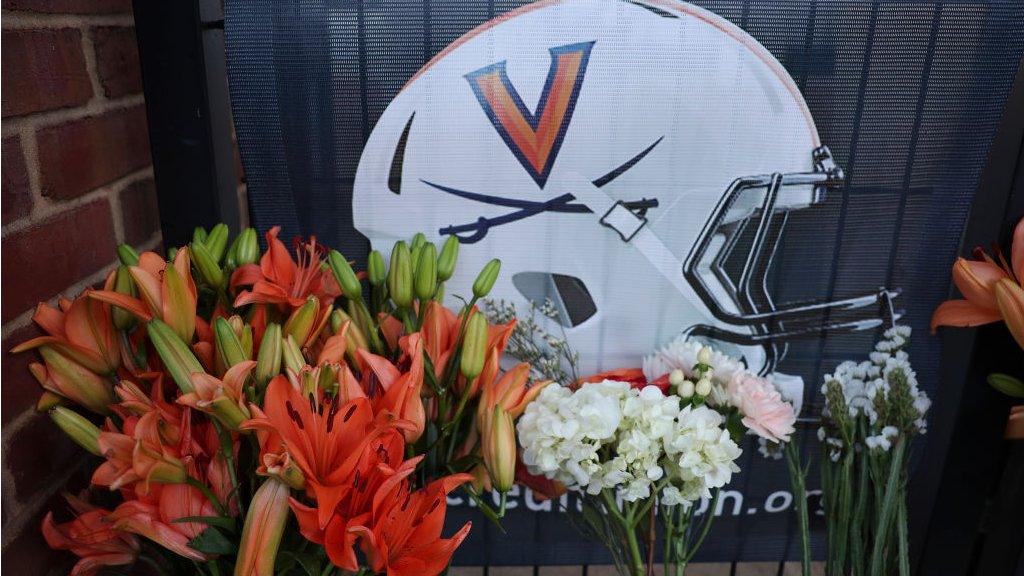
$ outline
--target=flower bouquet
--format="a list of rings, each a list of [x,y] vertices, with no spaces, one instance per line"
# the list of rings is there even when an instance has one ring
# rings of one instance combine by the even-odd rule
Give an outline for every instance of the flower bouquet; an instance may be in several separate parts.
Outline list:
[[[826,402],[817,436],[822,443],[822,487],[827,527],[827,574],[839,576],[854,574],[910,576],[907,501],[908,465],[911,444],[914,436],[925,433],[927,426],[925,415],[931,404],[927,395],[920,390],[906,350],[910,334],[909,326],[894,326],[886,331],[868,360],[857,363],[848,361],[837,366],[833,374],[826,375],[822,390]]]
[[[190,245],[170,250],[170,257],[119,247],[121,264],[102,285],[54,308],[41,303],[33,318],[47,334],[19,345],[15,351],[35,350],[41,357],[30,368],[44,390],[38,406],[77,443],[100,459],[91,484],[117,493],[117,504],[107,509],[69,495],[74,518],[61,524],[48,514],[41,527],[48,544],[79,556],[73,574],[93,574],[103,567],[146,563],[157,574],[334,574],[344,572],[420,575],[441,573],[470,529],[469,522],[450,537],[442,537],[447,493],[460,487],[495,521],[502,513],[479,499],[482,490],[508,491],[514,481],[517,457],[513,422],[543,386],[528,387],[528,368],[500,369],[501,354],[516,323],[490,324],[474,303],[489,292],[501,265],[495,259],[480,272],[469,302],[454,312],[440,303],[445,281],[454,273],[459,243],[451,238],[439,251],[421,235],[395,245],[388,266],[379,252],[370,253],[366,272],[356,273],[342,255],[311,240],[294,242],[294,256],[271,228],[262,255],[252,228],[230,241],[226,225],[196,230]]]
[[[748,430],[773,443],[786,442],[794,431],[795,411],[769,381],[747,372],[740,362],[697,342],[681,339],[644,360],[642,368],[610,371],[576,381],[567,386],[547,386],[527,408],[517,426],[523,461],[530,473],[548,477],[579,493],[582,505],[577,524],[583,532],[602,543],[611,553],[620,574],[638,576],[652,573],[656,548],[660,542],[666,574],[682,574],[710,531],[719,492],[739,469],[735,462],[742,452],[737,442]],[[549,365],[541,353],[540,370]],[[516,351],[531,349],[514,345]]]

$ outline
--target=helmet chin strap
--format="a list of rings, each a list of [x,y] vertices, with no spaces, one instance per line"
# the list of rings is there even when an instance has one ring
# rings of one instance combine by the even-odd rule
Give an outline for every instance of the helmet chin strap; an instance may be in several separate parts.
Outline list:
[[[600,188],[578,173],[572,172],[560,181],[558,190],[570,193],[581,203],[587,206],[600,224],[616,232],[622,240],[634,248],[681,294],[699,309],[705,309],[704,303],[694,295],[682,273],[683,263],[647,226],[647,219],[631,210],[621,201],[612,198]],[[792,403],[799,416],[804,390],[803,377],[773,372],[769,376],[781,393]]]

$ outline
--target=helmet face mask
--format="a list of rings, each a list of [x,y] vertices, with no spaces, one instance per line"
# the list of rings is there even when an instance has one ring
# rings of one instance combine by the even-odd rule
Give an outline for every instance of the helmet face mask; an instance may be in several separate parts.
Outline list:
[[[812,118],[793,81],[775,59],[750,36],[716,15],[686,4],[660,1],[547,0],[531,4],[482,26],[454,42],[411,79],[380,118],[363,150],[352,195],[355,226],[381,251],[420,228],[435,242],[453,234],[463,242],[457,274],[445,284],[448,296],[468,294],[477,270],[491,257],[503,260],[502,273],[490,296],[525,312],[529,303],[552,302],[556,318],[536,318],[551,335],[565,336],[580,356],[582,373],[638,365],[642,357],[682,334],[711,341],[761,373],[770,373],[785,354],[787,338],[879,326],[878,307],[893,295],[883,290],[837,301],[778,305],[768,289],[769,275],[790,213],[820,204],[842,181],[842,173],[818,138]]]

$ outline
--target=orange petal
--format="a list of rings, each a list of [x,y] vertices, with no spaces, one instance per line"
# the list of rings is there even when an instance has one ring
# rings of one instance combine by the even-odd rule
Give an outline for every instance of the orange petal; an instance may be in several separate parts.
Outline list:
[[[1006,278],[997,282],[995,288],[995,296],[1001,313],[1006,324],[1018,345],[1024,348],[1024,288],[1010,279]]]
[[[953,267],[952,276],[954,283],[966,299],[986,308],[995,310],[997,306],[992,291],[995,283],[1002,278],[1007,278],[1006,271],[991,263],[982,261],[972,261],[959,257]]]
[[[1024,218],[1022,218],[1016,226],[1014,231],[1011,248],[1011,259],[1013,272],[1018,282],[1024,281]]]
[[[88,297],[122,308],[135,316],[145,323],[152,319],[152,315],[149,308],[140,300],[127,295],[112,291],[90,291]]]
[[[1003,316],[996,310],[989,310],[966,300],[950,300],[941,303],[932,316],[931,329],[933,333],[940,326],[972,327],[999,321]]]

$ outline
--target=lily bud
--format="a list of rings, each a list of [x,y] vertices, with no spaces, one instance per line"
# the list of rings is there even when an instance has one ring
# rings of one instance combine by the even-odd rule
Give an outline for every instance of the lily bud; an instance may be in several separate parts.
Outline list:
[[[438,302],[443,302],[445,293],[445,287],[444,283],[440,283],[436,291],[434,296],[434,300]]]
[[[408,308],[412,301],[412,278],[411,255],[408,247],[402,240],[395,244],[392,252],[388,277],[388,287],[391,298],[399,308]]]
[[[477,277],[472,288],[473,293],[476,298],[483,298],[490,292],[495,282],[500,271],[501,263],[499,259],[493,259],[486,264]]]
[[[240,341],[235,330],[231,325],[228,320],[222,317],[217,317],[214,322],[214,334],[217,346],[217,350],[223,363],[225,368],[228,369],[244,361],[249,360],[248,356],[244,352]]]
[[[484,460],[492,482],[493,488],[500,492],[506,492],[511,489],[515,479],[516,445],[514,424],[510,415],[500,405],[496,405],[490,419],[490,428],[482,436],[482,449]]]
[[[275,323],[267,324],[256,359],[255,378],[257,385],[261,388],[267,385],[272,378],[280,373],[282,358],[282,345],[281,326]]]
[[[37,402],[36,407],[36,412],[48,412],[54,408],[60,406],[67,404],[67,399],[60,395],[46,390],[45,389]]]
[[[255,493],[248,509],[240,541],[234,576],[273,576],[277,552],[286,526],[291,513],[289,502],[290,490],[288,486],[271,477],[261,485]]]
[[[102,455],[98,443],[100,429],[87,419],[76,412],[67,408],[57,406],[50,413],[51,419],[73,440],[87,451],[98,456]]]
[[[478,312],[471,312],[466,327],[460,363],[460,369],[463,375],[470,381],[477,377],[483,370],[488,337],[488,324],[483,314]]]
[[[372,250],[369,254],[367,264],[367,274],[369,282],[372,286],[377,287],[383,284],[388,276],[382,254],[376,250]]]
[[[191,280],[185,277],[179,272],[177,258],[181,256],[185,275],[189,273],[189,254],[186,248],[182,248],[180,254],[176,254],[175,265],[166,266],[163,273],[162,300],[163,319],[186,344],[191,343],[195,328],[196,303]]]
[[[685,376],[681,369],[675,369],[670,372],[669,377],[669,383],[673,386],[678,386],[685,380]]]
[[[262,455],[262,466],[258,468],[257,473],[277,480],[296,490],[304,490],[306,486],[305,476],[291,458],[287,451],[279,453],[267,453]]]
[[[194,228],[192,239],[193,242],[205,242],[207,235],[205,228],[198,226]]]
[[[192,260],[195,264],[200,276],[206,284],[218,290],[223,285],[224,279],[224,274],[216,259],[211,253],[204,243],[198,242],[192,242],[190,245],[190,253]]]
[[[342,289],[343,293],[346,298],[353,299],[361,297],[361,284],[356,274],[349,263],[342,254],[335,250],[331,250],[328,256],[328,263],[335,279]]]
[[[437,259],[436,248],[433,243],[426,243],[422,247],[418,264],[416,271],[414,286],[416,297],[422,301],[428,300],[433,296],[437,286]]]
[[[287,320],[284,326],[284,334],[293,337],[300,346],[305,345],[312,332],[316,327],[320,314],[320,302],[316,297],[310,296],[302,306],[293,311],[291,315]]]
[[[45,387],[99,414],[109,414],[109,406],[116,401],[112,386],[109,380],[98,375],[65,356],[50,346],[41,346],[39,351],[45,363],[45,370],[40,366],[32,371],[38,380],[42,377]]]
[[[137,290],[129,269],[126,265],[122,265],[117,270],[115,276],[114,291],[129,296],[133,298],[137,297]],[[134,315],[118,306],[111,306],[111,315],[114,326],[119,330],[130,330],[136,326],[136,319]]]
[[[236,253],[236,258],[238,266],[256,263],[259,257],[259,249],[257,235],[255,229],[250,227],[241,232],[238,239],[238,243]]]
[[[422,253],[424,244],[420,245],[415,247],[410,248],[411,254],[411,267],[414,273],[418,268],[420,257]]]
[[[708,346],[703,346],[700,350],[697,357],[698,363],[703,364],[709,364],[711,360],[711,350]]]
[[[227,225],[223,223],[219,223],[212,228],[204,242],[205,247],[213,258],[215,262],[220,262],[224,255],[229,234],[229,230]]]
[[[368,342],[366,337],[362,330],[351,317],[342,310],[338,309],[333,312],[331,316],[332,334],[338,334],[348,321],[348,327],[345,333],[347,343],[346,352],[353,358],[357,358],[359,349],[368,350]]]
[[[1006,324],[1011,334],[1019,345],[1024,349],[1024,289],[1016,282],[1008,278],[1004,278],[996,282],[994,290],[996,302]]]
[[[282,360],[286,368],[294,373],[298,373],[306,364],[305,359],[299,346],[295,339],[289,335],[285,335],[282,344]]]
[[[117,248],[118,257],[122,265],[127,266],[134,266],[138,265],[139,259],[139,254],[133,247],[127,244],[120,244]]]
[[[418,232],[413,236],[409,250],[414,251],[421,246],[426,243],[426,237],[422,232]]]
[[[694,391],[696,395],[703,396],[707,396],[711,393],[712,389],[712,385],[711,381],[707,378],[701,378],[695,386]]]
[[[191,350],[169,325],[158,319],[153,319],[147,325],[147,330],[150,340],[171,376],[175,382],[184,393],[194,392],[190,374],[205,372],[204,368]]]
[[[688,380],[685,380],[679,385],[678,390],[678,395],[683,398],[686,399],[693,397],[695,392],[695,386],[693,382]]]
[[[454,273],[459,252],[460,242],[456,236],[452,235],[447,238],[442,248],[437,264],[437,273],[438,279],[442,282],[446,281],[451,278]]]

